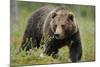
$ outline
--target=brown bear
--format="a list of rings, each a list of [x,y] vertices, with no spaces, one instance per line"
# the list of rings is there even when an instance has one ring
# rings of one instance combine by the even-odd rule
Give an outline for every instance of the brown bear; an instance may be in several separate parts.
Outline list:
[[[59,48],[64,47],[62,46],[68,45],[69,48],[70,58],[72,62],[76,62],[80,60],[82,55],[82,49],[80,35],[79,29],[76,22],[75,21],[75,17],[72,12],[67,11],[65,8],[61,7],[47,6],[40,8],[34,12],[33,13],[30,17],[27,22],[28,22],[27,26],[25,30],[24,37],[23,35],[23,40],[21,46],[22,49],[27,51],[28,50],[32,48],[37,47],[37,48],[41,46],[40,43],[43,36],[46,37],[48,36],[50,38],[48,38],[46,43],[45,44],[45,48],[44,53],[50,56],[52,53],[53,58],[58,52]]]

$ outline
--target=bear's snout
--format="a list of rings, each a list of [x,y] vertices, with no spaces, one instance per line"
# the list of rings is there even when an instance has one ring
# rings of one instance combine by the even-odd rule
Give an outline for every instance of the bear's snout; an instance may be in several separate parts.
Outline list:
[[[63,39],[64,37],[64,32],[61,26],[59,25],[58,24],[54,33],[54,38],[57,39]]]
[[[58,34],[54,34],[55,39],[56,38],[59,38],[60,35]]]
[[[54,34],[54,38],[57,39],[64,39],[64,35],[58,34]]]

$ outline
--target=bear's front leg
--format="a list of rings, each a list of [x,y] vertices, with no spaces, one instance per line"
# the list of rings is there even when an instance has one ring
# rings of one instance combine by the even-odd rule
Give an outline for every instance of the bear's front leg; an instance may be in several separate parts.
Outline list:
[[[71,44],[69,48],[70,48],[70,58],[72,62],[77,62],[81,59],[82,53],[82,48],[81,44],[80,35],[78,31],[77,33],[75,33],[72,37]]]
[[[56,40],[57,39],[51,39],[46,45],[44,53],[49,56],[53,56],[51,57],[56,58],[57,57],[58,49],[56,43],[57,45]]]

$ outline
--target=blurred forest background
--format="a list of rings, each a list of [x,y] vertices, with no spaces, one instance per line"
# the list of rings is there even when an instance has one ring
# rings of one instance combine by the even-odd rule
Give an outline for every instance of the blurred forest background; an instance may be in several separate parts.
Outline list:
[[[62,6],[64,7],[75,14],[76,20],[79,26],[81,36],[82,46],[83,52],[81,61],[83,62],[86,61],[94,61],[95,59],[95,6],[85,5],[81,5],[67,4],[63,5],[65,4],[55,4],[47,3],[31,2],[17,1],[16,6],[17,10],[16,11],[15,17],[16,16],[14,20],[16,21],[14,22],[13,20],[11,23],[11,50],[10,48],[11,52],[11,65],[26,65],[39,64],[43,64],[60,63],[65,63],[70,62],[69,60],[68,47],[66,46],[60,49],[59,53],[59,57],[56,59],[54,59],[50,56],[44,56],[43,58],[39,57],[40,55],[43,51],[41,48],[37,49],[34,49],[30,51],[27,54],[25,51],[21,51],[18,55],[17,52],[19,47],[21,43],[24,31],[27,24],[27,22],[26,22],[28,18],[32,13],[33,12],[37,9],[43,6],[51,5],[54,6]],[[12,19],[12,14],[11,17]]]

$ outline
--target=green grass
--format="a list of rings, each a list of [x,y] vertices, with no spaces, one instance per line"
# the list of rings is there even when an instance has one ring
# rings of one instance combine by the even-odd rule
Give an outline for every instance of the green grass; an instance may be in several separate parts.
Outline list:
[[[67,46],[64,47],[60,49],[58,54],[58,58],[54,59],[50,56],[45,55],[42,59],[40,56],[40,55],[43,51],[44,50],[40,48],[38,49],[33,49],[27,52],[23,51],[22,51],[18,54],[17,54],[19,46],[20,46],[22,39],[25,28],[27,24],[26,19],[27,21],[28,16],[30,16],[33,11],[39,7],[40,7],[42,6],[46,4],[35,3],[21,2],[16,3],[18,4],[18,22],[16,26],[16,31],[12,30],[11,31],[11,65],[25,65],[40,64],[44,64],[59,63],[65,63],[70,62],[69,59],[69,51]],[[76,19],[77,22],[80,30],[82,45],[82,51],[83,49],[82,57],[81,61],[94,61],[95,59],[95,28],[94,24],[95,26],[94,17],[93,19],[94,15],[93,13],[94,7],[84,6],[86,7],[82,6],[74,6],[68,5],[65,7],[71,8],[72,12],[73,10],[76,16],[77,16]],[[80,11],[79,9],[77,14],[77,8],[80,8]],[[11,24],[13,24],[12,22]]]

